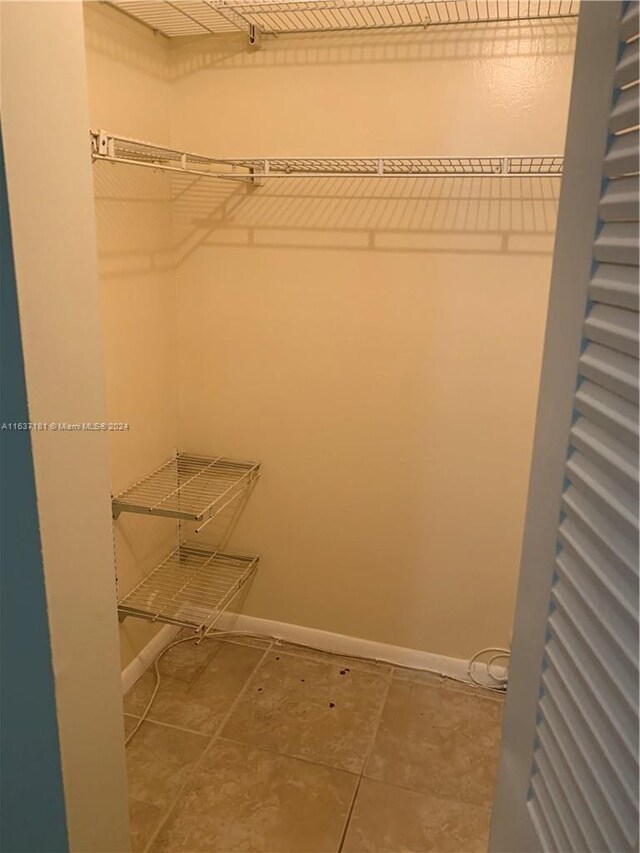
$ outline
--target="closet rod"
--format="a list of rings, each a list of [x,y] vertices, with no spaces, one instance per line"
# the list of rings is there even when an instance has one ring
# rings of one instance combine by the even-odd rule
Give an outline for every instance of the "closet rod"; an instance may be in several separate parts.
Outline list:
[[[562,177],[563,157],[559,155],[524,155],[427,157],[422,156],[366,157],[216,158],[112,134],[102,130],[90,130],[92,160],[140,166],[153,169],[225,180],[245,182],[257,185],[268,179],[283,178],[407,178],[430,177]]]

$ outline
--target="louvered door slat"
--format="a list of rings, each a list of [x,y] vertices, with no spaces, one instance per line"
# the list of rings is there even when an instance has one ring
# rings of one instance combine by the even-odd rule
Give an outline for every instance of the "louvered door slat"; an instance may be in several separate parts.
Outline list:
[[[586,493],[594,504],[597,510],[607,516],[619,527],[620,534],[632,537],[638,534],[638,500],[629,501],[629,493],[624,489],[613,479],[605,474],[595,465],[578,451],[572,453],[568,461],[566,472],[568,480]]]
[[[557,677],[556,687],[550,692],[561,701],[560,684],[570,694],[575,704],[574,710],[578,712],[589,729],[590,735],[600,746],[604,756],[610,759],[610,772],[608,778],[624,784],[625,790],[634,792],[636,785],[636,766],[637,738],[629,737],[628,733],[621,734],[615,724],[607,705],[607,696],[599,694],[581,665],[572,658],[571,651],[567,645],[563,643],[561,630],[559,641],[553,636],[547,646],[548,671],[543,676],[543,689],[545,683],[554,673]]]
[[[582,528],[593,541],[596,547],[603,551],[607,558],[612,561],[620,575],[637,579],[637,567],[635,561],[635,552],[633,546],[626,537],[621,537],[617,525],[596,509],[585,493],[572,485],[568,485],[563,494],[561,507],[563,512],[571,518],[577,526]],[[626,598],[617,588],[614,579],[608,580],[604,576],[600,579],[612,596],[619,596],[633,609],[633,601]]]
[[[627,42],[639,33],[639,16],[640,8],[638,2],[630,2],[622,17],[619,34],[621,42]]]
[[[611,265],[602,263],[597,268],[592,278],[589,289],[589,298],[594,301],[631,310],[638,311],[640,288],[638,278],[638,271],[636,267],[632,266]]]
[[[552,805],[553,800],[539,771],[534,773],[532,780],[532,790],[536,799],[544,807],[538,812],[533,814],[534,821],[539,825],[539,833],[544,845],[544,850],[550,851],[555,850],[562,851],[572,849],[564,829]]]
[[[561,524],[560,539],[565,547],[556,560],[559,577],[564,576],[583,598],[588,607],[595,612],[595,622],[603,622],[612,633],[614,641],[619,645],[621,655],[634,663],[635,657],[632,652],[625,648],[624,644],[633,639],[632,633],[635,632],[633,602],[616,590],[615,586],[618,575],[625,575],[624,564],[615,565],[604,558],[600,565],[594,558],[598,552],[604,552],[596,546],[590,546],[589,536],[582,531],[574,520],[569,517]],[[637,589],[637,581],[631,572],[620,585]]]
[[[559,743],[549,723],[549,717],[545,714],[545,719],[538,731],[539,750],[538,763],[543,772],[550,772],[545,768],[550,768],[556,785],[562,793],[566,809],[565,824],[570,826],[571,837],[580,839],[578,849],[596,851],[605,843],[605,837],[588,807],[588,801],[573,771],[571,752],[564,741]]]
[[[557,806],[555,810],[558,819],[552,830],[557,842],[564,837],[566,846],[559,848],[555,846],[551,849],[576,850],[586,851],[593,850],[588,845],[579,823],[574,816],[574,809],[567,797],[569,786],[563,783],[559,777],[559,761],[549,762],[548,756],[538,737],[539,746],[536,752],[536,760],[544,785],[547,789],[549,798]]]
[[[633,681],[637,675],[637,670],[629,661],[627,657],[619,654],[618,643],[614,642],[606,630],[601,618],[594,618],[591,609],[586,605],[584,597],[576,592],[575,585],[570,582],[566,573],[560,570],[554,591],[553,600],[578,634],[582,637],[586,627],[589,635],[587,644],[592,656],[606,676],[603,681],[615,685],[613,694],[620,698],[622,707],[629,710],[633,714],[637,714],[638,706],[632,687]],[[555,564],[562,566],[562,562]]]
[[[617,178],[638,172],[639,135],[637,130],[614,137],[604,162],[604,174],[610,178]]]
[[[607,263],[637,265],[639,250],[638,230],[635,223],[618,222],[604,224],[594,244],[594,257],[596,261]]]
[[[638,407],[632,403],[589,380],[583,380],[576,393],[576,410],[595,424],[610,432],[613,436],[633,450],[638,447],[639,432],[638,427]]]
[[[590,641],[583,635],[573,619],[564,599],[561,594],[554,602],[555,608],[549,620],[551,634],[569,655],[576,669],[580,666],[580,673],[593,696],[593,701],[597,700],[601,707],[605,707],[610,724],[625,733],[633,727],[635,720],[634,710],[618,695],[613,682],[599,658]]]
[[[614,134],[639,124],[640,111],[639,107],[637,87],[632,87],[628,89],[621,91],[612,110],[609,127],[610,133]]]
[[[542,699],[540,705],[545,722],[541,729],[548,730],[553,741],[554,762],[556,753],[561,753],[573,783],[581,796],[580,818],[588,828],[589,837],[595,850],[612,849],[620,849],[633,838],[633,829],[622,806],[626,804],[616,800],[607,786],[602,784],[602,777],[598,774],[598,770],[607,770],[606,765],[598,760],[598,756],[596,750],[590,750],[587,756],[583,751],[584,742],[576,737],[554,700],[549,692]]]
[[[614,479],[633,494],[638,485],[638,454],[613,437],[610,433],[581,416],[573,425],[570,436],[572,446],[580,451],[610,477]]]
[[[605,746],[580,710],[575,699],[560,680],[554,668],[549,668],[544,675],[543,682],[545,694],[540,702],[543,713],[550,704],[557,714],[556,720],[551,722],[555,725],[558,739],[572,742],[575,749],[580,755],[589,769],[594,784],[599,787],[605,799],[610,804],[619,821],[626,823],[626,818],[619,813],[629,804],[633,802],[635,795],[631,781],[619,772]],[[615,798],[606,782],[612,775],[620,785],[617,792],[619,798]]]
[[[639,44],[637,39],[628,43],[624,48],[616,69],[615,82],[616,87],[622,88],[631,84],[638,79]],[[621,39],[626,41],[628,39]]]
[[[632,220],[638,207],[639,195],[639,184],[636,176],[628,176],[609,182],[600,202],[599,209],[600,218],[605,222],[616,221]]]
[[[584,762],[570,735],[562,726],[554,708],[548,697],[544,697],[539,707],[544,714],[544,721],[540,727],[538,735],[545,757],[556,769],[556,775],[564,789],[579,827],[583,829],[584,845],[581,849],[595,851],[606,849],[607,837],[615,836],[617,844],[622,841],[623,834],[614,821],[607,820],[607,804],[601,793],[589,778],[589,774],[584,772],[585,767]]]
[[[585,337],[590,340],[602,344],[619,352],[638,357],[639,336],[637,320],[637,313],[608,305],[594,304],[585,322]],[[631,224],[632,228],[637,232],[637,225]],[[616,227],[621,227],[619,223]]]
[[[633,403],[637,404],[639,400],[638,373],[638,360],[594,343],[589,343],[580,358],[579,367],[581,376],[590,379],[612,393],[616,394]]]

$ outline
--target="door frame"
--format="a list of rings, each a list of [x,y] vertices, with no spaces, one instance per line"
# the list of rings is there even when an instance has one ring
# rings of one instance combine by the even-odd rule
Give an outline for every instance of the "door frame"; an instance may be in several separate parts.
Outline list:
[[[619,0],[591,0],[581,3],[553,263],[538,404],[516,607],[509,684],[505,708],[498,778],[491,824],[489,848],[492,853],[517,853],[542,849],[527,808],[545,638],[560,514],[560,506],[587,299],[602,182],[602,166],[609,136],[608,127],[619,41],[618,28],[623,5]]]
[[[97,853],[127,853],[129,838],[120,670],[107,431],[59,429],[58,424],[101,424],[107,421],[97,260],[82,3],[77,0],[0,3],[2,67],[2,126],[22,352],[29,422],[44,425],[30,431],[46,604],[53,685],[47,689],[54,704],[69,850]],[[29,804],[33,821],[41,818],[37,802]],[[29,739],[26,722],[18,736]],[[34,678],[32,671],[24,670],[22,679]],[[21,845],[29,843],[24,830]]]

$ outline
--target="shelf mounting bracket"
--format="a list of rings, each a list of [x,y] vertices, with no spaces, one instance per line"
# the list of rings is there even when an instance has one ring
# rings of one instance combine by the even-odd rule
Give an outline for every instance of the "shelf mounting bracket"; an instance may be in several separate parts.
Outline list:
[[[262,34],[260,29],[254,24],[249,24],[248,36],[249,40],[249,44],[250,48],[255,49],[260,49],[262,46]]]

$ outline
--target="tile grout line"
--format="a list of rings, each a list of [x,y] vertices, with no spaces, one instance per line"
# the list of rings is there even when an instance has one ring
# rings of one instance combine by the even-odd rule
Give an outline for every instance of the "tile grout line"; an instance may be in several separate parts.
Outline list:
[[[144,721],[154,725],[172,729],[204,738],[207,742],[213,736],[209,733],[187,728],[171,723],[161,721],[147,717]]]
[[[347,814],[337,850],[337,853],[342,853],[351,819],[359,792],[363,777],[360,775],[357,780],[355,788]]]
[[[144,849],[144,853],[150,853],[152,847],[162,830],[166,826],[182,795],[188,787],[197,769],[202,762],[233,712],[269,653],[272,649],[273,643],[264,650],[262,655],[225,715],[204,749],[202,754],[192,766],[185,781],[168,807],[165,814],[152,834]]]
[[[260,751],[286,759],[294,761],[301,761],[308,764],[328,770],[344,773],[355,778],[360,778],[359,774],[347,769],[295,754],[280,752],[275,749],[252,743],[248,743],[226,735],[218,734],[215,739],[221,740],[238,745],[246,749],[252,749]]]
[[[391,671],[387,677],[386,689],[377,714],[376,722],[369,745],[363,760],[351,805],[347,814],[337,853],[342,853],[353,813],[362,782],[367,764],[373,751],[386,706],[393,681],[393,676]]]

